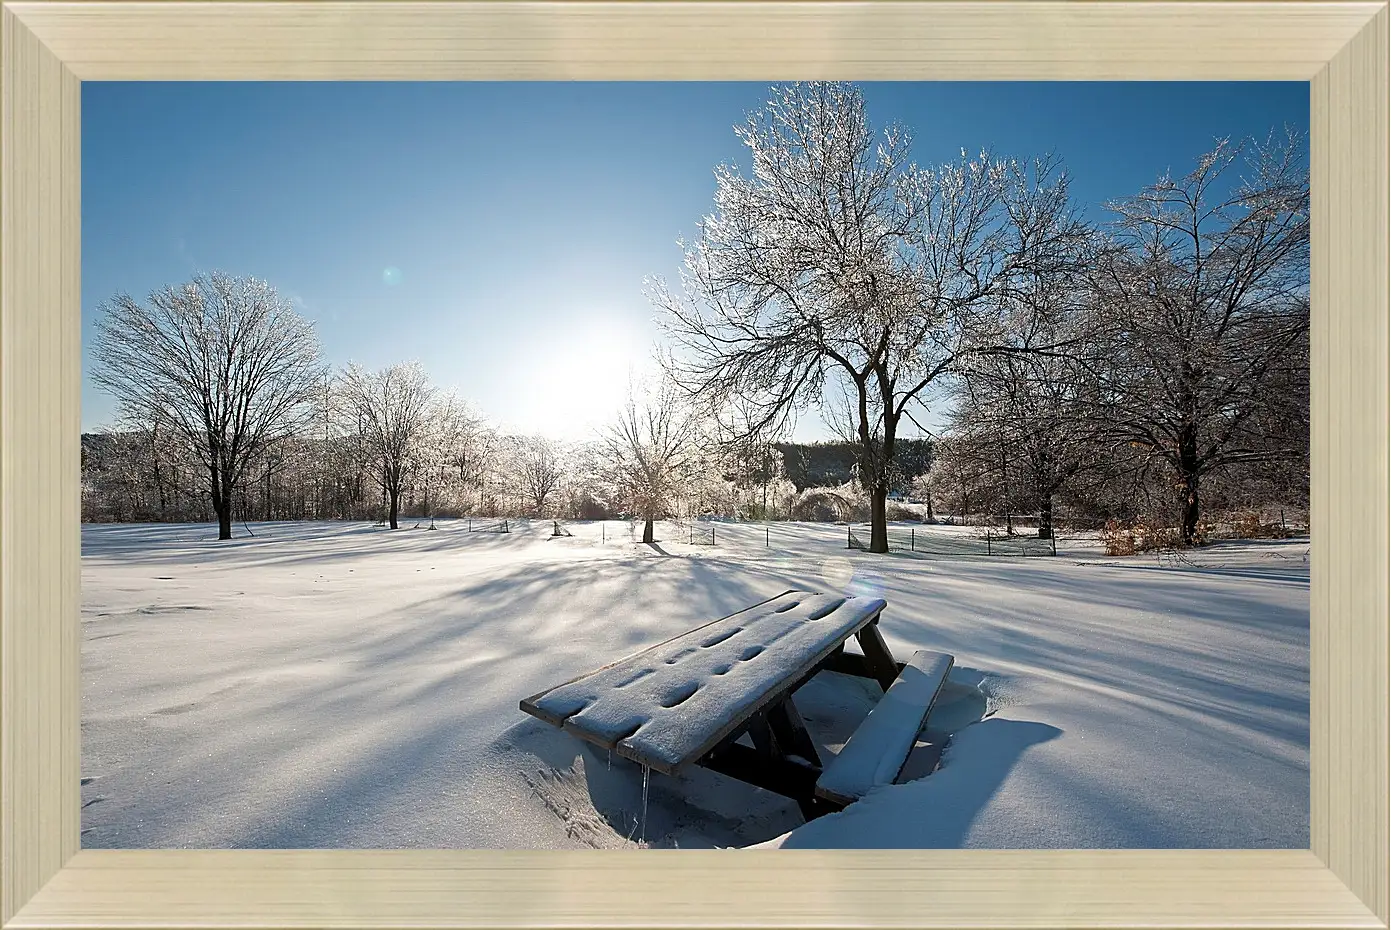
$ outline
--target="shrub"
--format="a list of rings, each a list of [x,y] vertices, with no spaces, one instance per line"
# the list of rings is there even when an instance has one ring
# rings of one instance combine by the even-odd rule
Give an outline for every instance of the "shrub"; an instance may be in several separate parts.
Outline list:
[[[920,514],[918,511],[894,502],[889,502],[886,507],[886,519],[889,521],[916,521],[920,519]]]
[[[1230,521],[1230,533],[1233,539],[1284,539],[1296,535],[1279,521],[1265,521],[1259,511],[1252,510],[1232,514]]]
[[[861,491],[852,482],[836,487],[826,487],[808,488],[799,494],[790,509],[792,519],[816,522],[831,522],[862,521],[868,519],[868,504]]]
[[[1101,532],[1101,538],[1108,556],[1124,556],[1133,555],[1137,550],[1137,524],[1126,525],[1117,520],[1109,520]]]
[[[1140,520],[1127,523],[1117,520],[1109,520],[1101,532],[1101,538],[1107,554],[1113,556],[1125,556],[1143,552],[1186,548],[1182,539],[1181,531],[1176,527],[1160,526]],[[1194,545],[1204,545],[1212,530],[1211,524],[1199,524],[1196,529]]]

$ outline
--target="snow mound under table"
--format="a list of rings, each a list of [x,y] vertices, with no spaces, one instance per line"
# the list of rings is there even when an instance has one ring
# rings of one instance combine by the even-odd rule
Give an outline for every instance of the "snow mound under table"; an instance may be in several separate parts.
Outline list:
[[[700,627],[520,702],[524,711],[624,757],[667,774],[696,761],[765,706],[794,687],[852,635],[876,619],[887,604],[883,599],[790,591],[762,603]]]

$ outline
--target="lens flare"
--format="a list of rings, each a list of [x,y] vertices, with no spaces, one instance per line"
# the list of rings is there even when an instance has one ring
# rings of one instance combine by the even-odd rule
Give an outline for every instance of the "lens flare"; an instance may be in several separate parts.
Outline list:
[[[829,590],[842,591],[849,585],[854,575],[854,568],[848,559],[838,556],[825,560],[821,567],[821,576]]]
[[[872,570],[861,569],[855,572],[844,589],[846,594],[852,596],[861,596],[882,597],[887,589],[882,575]]]
[[[399,268],[392,266],[384,269],[382,273],[382,280],[385,285],[389,286],[393,286],[401,282],[402,278],[402,273]]]

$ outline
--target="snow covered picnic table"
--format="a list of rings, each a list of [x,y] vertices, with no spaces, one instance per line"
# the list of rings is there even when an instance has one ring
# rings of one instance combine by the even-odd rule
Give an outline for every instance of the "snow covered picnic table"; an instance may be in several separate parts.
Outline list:
[[[520,701],[521,710],[589,742],[668,775],[694,763],[796,799],[808,818],[839,808],[875,784],[894,780],[949,669],[952,657],[920,652],[907,663],[895,662],[876,625],[887,602],[880,598],[789,591]],[[841,754],[855,747],[837,773],[825,770],[832,783],[817,789],[824,773],[815,746],[790,696],[823,668],[874,678],[894,701],[880,702],[885,708],[857,748],[854,737]],[[863,653],[847,653],[843,647],[853,635]],[[747,733],[754,748],[735,742]]]

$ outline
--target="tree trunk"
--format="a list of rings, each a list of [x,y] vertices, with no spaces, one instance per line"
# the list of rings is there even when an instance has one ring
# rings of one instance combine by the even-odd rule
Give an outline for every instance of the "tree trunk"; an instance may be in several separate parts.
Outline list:
[[[1183,544],[1187,546],[1195,545],[1197,538],[1197,526],[1200,514],[1198,490],[1199,480],[1197,474],[1188,474],[1184,480],[1184,494],[1181,529]]]
[[[888,490],[887,485],[881,485],[870,489],[871,523],[871,529],[869,551],[873,553],[885,553],[889,551],[887,536],[886,505]]]
[[[651,544],[655,542],[654,531],[654,517],[648,516],[645,520],[642,543]]]
[[[1051,494],[1045,492],[1042,496],[1040,503],[1040,514],[1038,526],[1038,539],[1053,539],[1053,499]]]
[[[1181,538],[1184,546],[1192,546],[1196,543],[1199,514],[1199,499],[1198,492],[1200,471],[1198,457],[1197,437],[1194,430],[1186,429],[1180,436],[1179,446],[1178,469],[1183,491],[1181,526]]]
[[[231,528],[233,520],[232,496],[229,491],[214,491],[211,496],[212,504],[219,526],[219,540],[229,540],[233,537]]]
[[[210,480],[209,497],[219,524],[219,540],[229,540],[233,537],[231,533],[232,515],[232,494],[230,484],[224,477],[219,466],[219,462],[215,459],[210,465]]]
[[[166,518],[167,504],[167,496],[157,454],[154,463],[154,478],[158,494],[159,504],[159,513],[161,522]]]
[[[389,495],[390,499],[389,504],[389,525],[390,529],[394,530],[398,528],[398,523],[400,491],[392,488]]]
[[[935,523],[935,518],[932,501],[932,495],[929,493],[925,495],[925,513],[923,522],[928,523]]]

